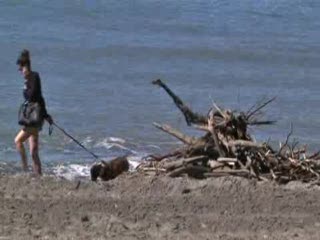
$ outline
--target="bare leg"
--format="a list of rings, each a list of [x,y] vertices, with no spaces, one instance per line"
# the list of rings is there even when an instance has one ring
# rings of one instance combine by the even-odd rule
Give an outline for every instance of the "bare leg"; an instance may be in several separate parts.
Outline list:
[[[23,171],[28,171],[28,167],[27,158],[26,152],[24,147],[24,143],[30,136],[30,134],[23,130],[21,130],[17,135],[15,139],[15,142],[16,148],[20,154],[22,162],[22,165]]]
[[[38,145],[39,133],[37,129],[35,129],[32,133],[29,139],[30,154],[31,154],[33,162],[33,170],[36,175],[42,175],[41,164],[41,162],[39,156],[38,149],[39,149]]]

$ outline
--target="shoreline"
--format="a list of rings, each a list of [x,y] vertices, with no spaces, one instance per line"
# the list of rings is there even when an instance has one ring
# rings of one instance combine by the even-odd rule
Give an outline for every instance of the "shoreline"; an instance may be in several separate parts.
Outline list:
[[[122,174],[117,178],[108,182],[70,181],[49,176],[36,178],[20,175],[0,175],[1,220],[0,239],[183,239],[319,239],[320,213],[320,203],[318,199],[320,188],[295,182],[280,186],[275,184],[263,183],[235,177],[225,177],[213,179],[198,180],[185,177],[171,178],[160,176],[148,176],[138,172]]]

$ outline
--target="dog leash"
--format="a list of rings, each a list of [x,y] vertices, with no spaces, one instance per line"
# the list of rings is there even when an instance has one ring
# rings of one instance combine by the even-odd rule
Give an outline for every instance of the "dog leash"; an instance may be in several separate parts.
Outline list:
[[[52,125],[54,125],[56,127],[62,132],[76,143],[86,151],[89,153],[97,160],[99,159],[99,157],[91,151],[89,150],[77,140],[72,136],[68,133],[62,128],[60,126],[53,122]],[[53,134],[52,133],[52,129],[53,130],[52,126],[50,124],[49,131],[49,135]]]

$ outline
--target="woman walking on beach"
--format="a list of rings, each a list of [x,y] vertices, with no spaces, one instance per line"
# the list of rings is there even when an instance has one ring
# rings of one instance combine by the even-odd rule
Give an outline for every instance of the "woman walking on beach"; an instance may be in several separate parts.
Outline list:
[[[31,69],[31,64],[30,55],[28,50],[23,50],[18,58],[17,63],[19,70],[22,74],[24,79],[24,84],[23,95],[25,100],[25,104],[26,108],[29,104],[37,103],[39,107],[40,119],[37,124],[29,124],[24,121],[19,120],[19,124],[22,125],[22,128],[17,135],[15,139],[16,147],[21,156],[22,163],[22,167],[24,171],[28,171],[27,155],[25,150],[24,143],[29,138],[29,144],[30,152],[33,162],[33,169],[34,173],[38,176],[42,175],[41,164],[39,156],[39,132],[41,131],[44,120],[46,120],[50,125],[54,123],[50,115],[47,113],[44,99],[42,95],[41,86],[41,82],[39,74]]]

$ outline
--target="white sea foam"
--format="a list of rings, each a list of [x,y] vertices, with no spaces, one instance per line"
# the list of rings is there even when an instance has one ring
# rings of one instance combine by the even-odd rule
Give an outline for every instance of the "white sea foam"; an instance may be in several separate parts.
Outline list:
[[[125,140],[120,138],[114,137],[110,137],[108,138],[110,142],[117,142],[123,144],[126,142]]]
[[[92,165],[86,164],[87,165],[75,164],[71,164],[67,165],[60,165],[56,166],[51,169],[52,172],[55,176],[69,180],[80,179],[90,179],[90,169]],[[129,165],[129,171],[135,171],[140,164],[141,162],[141,157],[135,156],[130,156],[128,157]],[[107,158],[106,161],[108,161]]]
[[[102,147],[108,149],[108,150],[113,149],[119,149],[127,151],[133,154],[137,154],[137,152],[124,145],[127,142],[123,139],[114,137],[109,137],[107,138],[106,138],[101,141],[97,142],[94,146],[95,147]]]
[[[59,165],[55,167],[52,168],[52,172],[53,172],[55,176],[63,178],[69,180],[73,180],[79,178],[88,178],[90,175],[90,166],[88,165],[71,164],[69,165]]]
[[[142,157],[140,156],[130,156],[128,157],[129,165],[129,171],[135,171],[139,165],[140,165],[142,161],[141,162]]]
[[[6,147],[2,149],[3,152],[8,153],[16,152],[16,149],[11,147]]]
[[[93,138],[90,136],[89,136],[85,138],[82,142],[83,145],[88,146],[90,145],[88,144],[91,144],[93,142]]]

